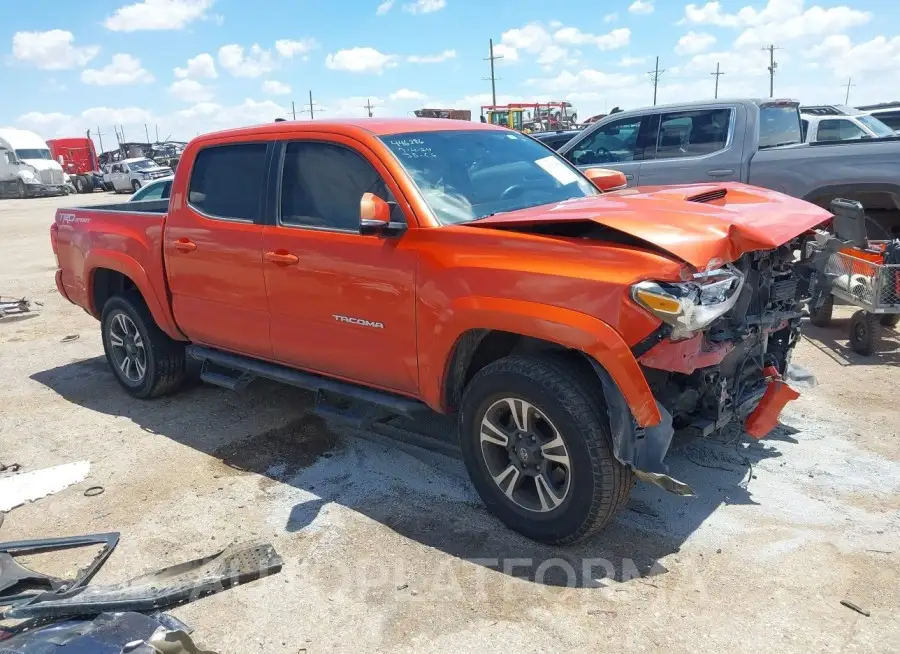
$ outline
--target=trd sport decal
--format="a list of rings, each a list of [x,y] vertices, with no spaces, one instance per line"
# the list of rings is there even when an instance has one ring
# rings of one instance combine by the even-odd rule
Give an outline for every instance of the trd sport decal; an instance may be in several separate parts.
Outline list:
[[[347,323],[379,329],[384,329],[384,324],[380,322],[376,322],[354,317],[349,317],[341,315],[333,314],[334,319],[339,322]]]

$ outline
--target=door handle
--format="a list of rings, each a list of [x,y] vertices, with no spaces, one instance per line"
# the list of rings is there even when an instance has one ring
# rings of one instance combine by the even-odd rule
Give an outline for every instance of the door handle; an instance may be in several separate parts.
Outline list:
[[[284,250],[278,250],[266,252],[264,256],[265,260],[282,266],[289,265],[296,265],[299,261],[299,257]]]
[[[182,238],[174,241],[174,247],[177,251],[188,253],[197,250],[197,245],[193,242],[186,238]]]
[[[708,175],[712,177],[721,177],[735,174],[733,169],[719,169],[717,170],[712,170],[708,171]]]
[[[627,173],[624,176],[626,180],[632,180],[633,178],[633,174]]]

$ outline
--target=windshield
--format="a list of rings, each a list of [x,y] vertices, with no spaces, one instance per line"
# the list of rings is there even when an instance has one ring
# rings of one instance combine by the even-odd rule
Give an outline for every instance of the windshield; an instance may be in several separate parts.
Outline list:
[[[128,162],[129,169],[136,170],[141,170],[149,168],[157,167],[157,164],[151,160],[147,159],[140,159],[132,162]]]
[[[32,159],[30,160],[38,159],[53,160],[49,149],[18,149],[15,151],[18,158],[23,160]]]
[[[598,190],[571,165],[528,136],[504,131],[475,130],[408,133],[386,136],[381,139],[398,159],[419,189],[428,205],[440,221],[445,224],[468,222],[497,213],[506,212],[598,194]]]
[[[769,105],[760,107],[759,128],[759,149],[763,149],[777,146],[801,143],[802,139],[799,111],[797,105]]]
[[[896,136],[896,133],[884,123],[876,118],[868,115],[857,116],[858,121],[874,133],[876,137],[880,138]]]

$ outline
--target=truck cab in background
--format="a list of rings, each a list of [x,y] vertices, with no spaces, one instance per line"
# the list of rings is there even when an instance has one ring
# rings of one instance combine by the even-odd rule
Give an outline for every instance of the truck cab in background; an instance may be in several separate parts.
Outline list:
[[[60,195],[67,193],[66,187],[67,176],[59,162],[53,159],[49,147],[37,134],[26,130],[5,128],[0,130],[0,195],[24,198],[37,196]]]
[[[70,176],[72,184],[78,193],[92,193],[95,186],[95,174],[101,175],[96,152],[92,139],[86,137],[76,137],[53,139],[47,141],[52,158],[60,163],[63,170]]]

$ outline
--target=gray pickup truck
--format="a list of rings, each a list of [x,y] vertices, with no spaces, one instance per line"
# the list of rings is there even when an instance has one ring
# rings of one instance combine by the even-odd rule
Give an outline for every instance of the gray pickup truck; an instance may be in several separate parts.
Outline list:
[[[711,101],[651,107],[617,113],[601,120],[561,147],[559,153],[581,168],[602,166],[623,172],[630,186],[649,186],[717,181],[749,183],[801,198],[826,208],[835,197],[860,201],[866,209],[870,238],[883,238],[900,235],[900,139],[892,138],[809,144],[802,143],[799,103],[787,100],[763,100],[744,99]]]

